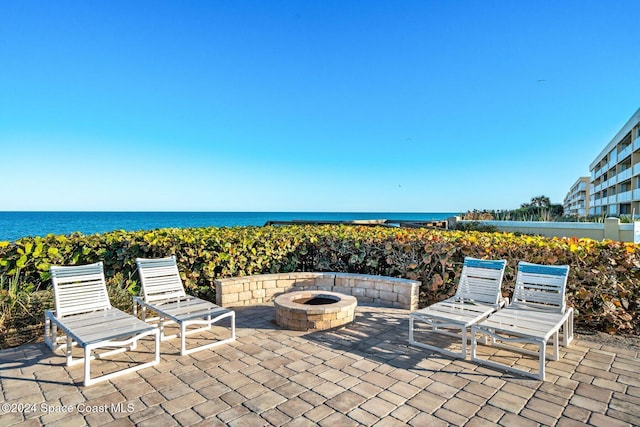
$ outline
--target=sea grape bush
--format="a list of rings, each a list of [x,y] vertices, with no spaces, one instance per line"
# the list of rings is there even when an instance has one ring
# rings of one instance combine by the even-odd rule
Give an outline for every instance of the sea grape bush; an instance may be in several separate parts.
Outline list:
[[[568,303],[575,308],[575,325],[613,333],[640,333],[638,310],[640,302],[640,247],[630,243],[570,238],[547,238],[498,233],[335,225],[315,226],[291,226],[173,229],[133,232],[117,231],[92,235],[73,234],[19,239],[16,243],[0,242],[0,273],[8,278],[20,272],[22,286],[35,292],[47,290],[50,286],[49,265],[69,265],[104,261],[106,278],[113,290],[126,291],[124,295],[137,294],[139,286],[135,262],[136,257],[157,257],[175,255],[186,286],[190,292],[212,300],[216,299],[213,279],[255,274],[297,271],[337,271],[403,277],[421,281],[420,301],[423,306],[453,295],[464,257],[506,259],[508,263],[503,288],[506,297],[512,293],[517,264],[520,260],[544,264],[567,264],[571,266],[567,292]],[[121,297],[121,308],[130,310],[130,299]]]

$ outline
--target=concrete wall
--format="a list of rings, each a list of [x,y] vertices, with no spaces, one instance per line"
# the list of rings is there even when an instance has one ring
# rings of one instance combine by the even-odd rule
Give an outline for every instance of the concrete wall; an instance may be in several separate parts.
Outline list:
[[[473,223],[495,226],[499,231],[528,234],[550,237],[567,237],[588,238],[596,240],[614,240],[626,242],[634,242],[634,223],[620,223],[619,218],[606,218],[604,223],[566,222],[524,221],[496,221],[490,220],[474,221],[460,220],[458,216],[453,219],[449,219],[449,227],[455,229],[456,224]]]

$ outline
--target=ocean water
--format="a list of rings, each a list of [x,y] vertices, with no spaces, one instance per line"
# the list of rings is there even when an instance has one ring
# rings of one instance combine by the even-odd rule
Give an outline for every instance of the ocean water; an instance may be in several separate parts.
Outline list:
[[[418,221],[441,220],[456,215],[457,213],[436,212],[432,213],[386,213],[312,212],[38,212],[13,212],[0,212],[0,241],[14,241],[20,238],[30,236],[44,236],[48,234],[69,234],[73,232],[88,234],[101,233],[116,230],[136,231],[163,228],[216,227],[253,226],[262,226],[268,221],[281,221],[304,220],[333,221],[383,219],[392,220],[414,220]]]

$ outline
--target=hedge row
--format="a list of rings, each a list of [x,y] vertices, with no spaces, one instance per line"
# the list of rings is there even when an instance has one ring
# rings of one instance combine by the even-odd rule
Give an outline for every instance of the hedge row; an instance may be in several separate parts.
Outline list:
[[[517,264],[520,260],[544,264],[567,264],[571,266],[567,292],[568,302],[576,311],[575,326],[616,333],[639,333],[638,308],[640,301],[640,248],[634,244],[609,241],[600,242],[587,239],[565,239],[521,236],[505,233],[464,232],[426,229],[404,229],[358,226],[301,226],[287,226],[181,229],[164,229],[142,232],[128,232],[120,231],[86,236],[79,234],[26,238],[13,243],[0,241],[0,274],[10,278],[19,271],[22,286],[34,292],[50,287],[49,265],[70,265],[103,261],[110,286],[127,290],[128,294],[137,293],[139,285],[134,258],[176,255],[188,291],[215,301],[213,279],[254,274],[296,271],[337,271],[403,277],[422,281],[420,303],[426,305],[453,295],[464,256],[508,260],[503,291],[508,297],[512,292]]]

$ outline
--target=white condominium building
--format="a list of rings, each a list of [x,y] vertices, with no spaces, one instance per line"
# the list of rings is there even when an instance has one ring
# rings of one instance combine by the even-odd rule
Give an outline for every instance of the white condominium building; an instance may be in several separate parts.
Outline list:
[[[590,177],[580,177],[571,187],[564,200],[563,206],[564,208],[564,215],[568,215],[585,216],[589,214],[590,191]]]
[[[638,110],[590,165],[590,186],[589,215],[602,215],[611,216],[640,214],[640,108]]]

